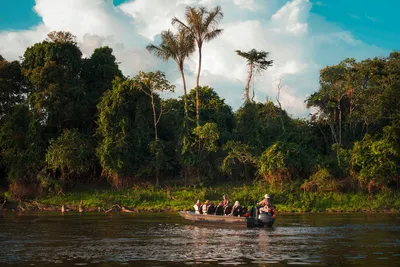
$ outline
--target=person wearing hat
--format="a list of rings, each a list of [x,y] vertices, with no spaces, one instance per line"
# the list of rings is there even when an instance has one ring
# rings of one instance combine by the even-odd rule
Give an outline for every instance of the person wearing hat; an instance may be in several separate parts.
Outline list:
[[[271,206],[272,205],[272,201],[269,195],[267,194],[265,194],[264,199],[257,204],[263,207],[267,206]]]
[[[206,200],[203,205],[202,208],[203,214],[207,214],[208,208],[210,205],[210,201],[208,200]]]
[[[195,210],[195,214],[200,214],[201,209],[201,205],[200,200],[197,200],[196,204],[193,206]]]

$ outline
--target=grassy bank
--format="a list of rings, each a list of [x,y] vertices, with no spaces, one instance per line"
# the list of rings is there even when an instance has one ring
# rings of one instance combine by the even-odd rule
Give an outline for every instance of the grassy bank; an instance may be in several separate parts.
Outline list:
[[[77,210],[80,202],[82,201],[84,209],[88,211],[108,210],[112,207],[123,207],[135,211],[167,211],[190,210],[198,198],[202,201],[208,199],[215,202],[222,200],[222,194],[228,194],[232,204],[237,199],[242,205],[251,206],[260,201],[265,193],[270,193],[279,212],[400,212],[400,193],[389,192],[372,195],[361,193],[306,193],[298,191],[278,191],[259,186],[245,186],[221,186],[197,188],[157,188],[153,187],[118,190],[78,191],[55,195],[50,195],[24,201],[9,201],[3,209],[38,210],[60,210],[62,205],[71,210]]]

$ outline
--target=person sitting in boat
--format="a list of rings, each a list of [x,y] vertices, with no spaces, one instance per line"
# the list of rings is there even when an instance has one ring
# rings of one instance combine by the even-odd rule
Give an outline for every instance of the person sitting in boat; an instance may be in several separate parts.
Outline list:
[[[218,206],[217,206],[215,211],[215,215],[223,215],[224,213],[224,208],[222,200],[221,202],[219,202]]]
[[[264,212],[268,214],[274,218],[276,217],[276,207],[274,206],[270,197],[268,194],[266,194],[264,200],[258,203],[261,207],[259,210],[260,214],[262,212]]]
[[[228,195],[223,195],[223,207],[226,208],[229,204],[229,200],[227,196]]]
[[[206,200],[203,205],[202,208],[202,210],[203,214],[207,214],[208,207],[210,206],[210,201],[208,200]]]
[[[244,212],[243,217],[250,217],[251,216],[251,212],[249,211],[247,211],[247,209],[243,212],[243,214]]]
[[[195,214],[201,214],[201,205],[200,200],[197,200],[196,204],[193,206],[195,210]]]
[[[271,206],[272,205],[272,201],[269,195],[267,194],[265,194],[264,199],[257,204],[263,207],[267,206]]]
[[[230,214],[232,210],[232,206],[231,206],[227,205],[229,206],[224,207],[224,215],[230,215]]]
[[[211,201],[207,209],[207,214],[215,214],[215,210],[216,210],[215,206],[212,201]]]
[[[232,216],[239,216],[241,211],[241,207],[239,201],[236,201],[233,207],[232,206],[232,210],[230,214]]]

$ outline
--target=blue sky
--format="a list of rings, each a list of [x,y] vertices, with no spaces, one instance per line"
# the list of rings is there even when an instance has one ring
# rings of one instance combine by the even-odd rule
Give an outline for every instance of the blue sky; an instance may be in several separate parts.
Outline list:
[[[165,63],[157,59],[146,51],[145,45],[151,42],[158,42],[160,32],[171,27],[170,23],[173,16],[182,18],[186,3],[199,3],[211,8],[218,4],[222,5],[225,16],[221,24],[225,32],[217,39],[205,45],[203,51],[201,84],[211,86],[236,110],[243,102],[243,90],[247,75],[246,62],[235,54],[235,50],[248,51],[254,49],[269,51],[275,65],[254,80],[254,89],[256,93],[256,101],[265,101],[266,98],[276,100],[277,84],[282,78],[281,102],[284,108],[293,116],[302,117],[308,116],[309,112],[304,104],[306,97],[318,89],[319,70],[327,65],[337,64],[348,56],[360,60],[370,57],[386,56],[392,51],[400,49],[400,29],[398,21],[400,6],[400,0],[203,0],[2,0],[0,6],[0,54],[8,60],[18,60],[27,47],[44,39],[49,31],[58,30],[69,31],[77,36],[78,43],[84,55],[89,57],[95,48],[106,45],[112,47],[122,70],[125,75],[134,76],[140,71],[153,71],[158,69],[165,72],[169,80],[177,86],[176,95],[182,94],[181,78],[173,61]],[[197,52],[185,63],[186,75],[189,87],[194,86],[197,67]]]
[[[396,0],[383,0],[379,1],[373,0],[312,0],[313,6],[311,12],[324,18],[328,21],[334,23],[342,28],[351,32],[356,38],[368,43],[390,50],[400,50],[400,36],[399,19],[400,1]],[[36,0],[6,0],[1,2],[0,15],[0,30],[18,30],[27,29],[40,23],[41,19],[33,9]],[[112,0],[115,6],[128,1],[129,0]]]
[[[393,50],[398,50],[400,46],[399,12],[400,8],[400,1],[396,0],[382,0],[378,1],[374,0],[321,0],[312,2],[317,3],[312,7],[312,12],[319,15],[343,28],[349,30],[356,38],[368,43],[374,44],[383,48]]]

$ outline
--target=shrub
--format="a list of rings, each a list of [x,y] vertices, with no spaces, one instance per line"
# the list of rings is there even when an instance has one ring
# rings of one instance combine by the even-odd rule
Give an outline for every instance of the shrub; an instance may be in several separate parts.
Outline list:
[[[339,190],[340,186],[339,184],[330,173],[326,168],[320,168],[317,172],[310,176],[310,179],[305,181],[301,186],[301,189],[305,190],[303,191],[305,192],[314,191],[323,192],[321,191],[330,192],[336,192]]]

